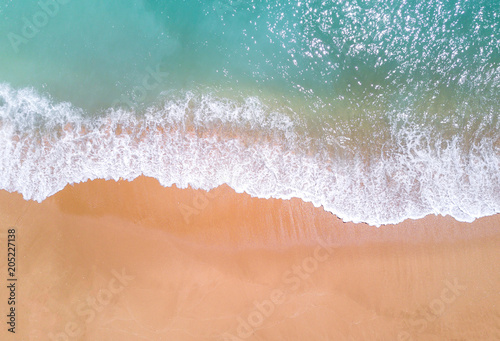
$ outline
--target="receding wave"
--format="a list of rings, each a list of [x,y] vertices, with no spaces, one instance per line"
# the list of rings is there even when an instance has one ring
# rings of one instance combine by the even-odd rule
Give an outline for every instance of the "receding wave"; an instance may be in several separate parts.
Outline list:
[[[70,184],[95,179],[133,179],[141,175],[157,178],[163,186],[195,187],[208,190],[226,183],[238,192],[246,192],[254,197],[287,199],[297,197],[331,212],[346,221],[361,222],[377,225],[400,222],[408,218],[419,218],[429,214],[450,215],[461,221],[471,221],[476,218],[500,212],[500,151],[498,134],[477,132],[473,140],[460,136],[443,136],[421,126],[408,124],[392,129],[390,122],[388,139],[365,154],[360,150],[337,154],[330,148],[311,148],[310,141],[342,141],[342,136],[322,136],[318,140],[308,137],[303,124],[284,113],[265,105],[257,98],[247,98],[240,102],[214,96],[189,93],[148,108],[142,114],[113,108],[96,117],[89,117],[81,110],[68,103],[56,103],[30,89],[13,90],[8,84],[1,84],[0,92],[0,189],[21,193],[25,199],[41,201]]]

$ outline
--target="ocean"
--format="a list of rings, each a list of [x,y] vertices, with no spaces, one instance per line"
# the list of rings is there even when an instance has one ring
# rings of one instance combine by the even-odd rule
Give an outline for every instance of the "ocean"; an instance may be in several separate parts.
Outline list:
[[[21,193],[26,200],[42,201],[70,184],[96,179],[131,180],[141,175],[155,178],[164,186],[191,187],[209,190],[223,184],[256,197],[289,199],[295,197],[322,207],[345,221],[362,222],[377,226],[433,214],[450,216],[466,222],[500,212],[500,6],[497,0],[454,1],[368,0],[324,1],[176,0],[80,1],[76,0],[6,1],[0,3],[0,189]]]

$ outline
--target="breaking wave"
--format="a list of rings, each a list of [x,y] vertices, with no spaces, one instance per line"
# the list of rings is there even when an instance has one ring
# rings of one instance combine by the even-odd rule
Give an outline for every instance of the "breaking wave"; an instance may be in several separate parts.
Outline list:
[[[470,222],[476,218],[500,212],[500,151],[498,134],[477,133],[471,144],[462,136],[443,137],[421,126],[409,124],[389,129],[390,133],[380,150],[367,156],[361,151],[339,154],[328,148],[311,148],[311,136],[303,132],[308,127],[298,119],[263,104],[258,98],[252,97],[239,101],[189,93],[148,108],[140,113],[119,109],[110,109],[100,115],[92,117],[69,103],[56,103],[30,89],[15,90],[6,84],[0,84],[0,189],[21,193],[25,199],[41,201],[63,189],[66,185],[96,179],[131,180],[141,175],[155,178],[164,186],[193,187],[208,190],[223,184],[256,197],[289,199],[295,197],[319,206],[347,221],[364,222],[373,225],[397,223],[409,218],[420,218],[429,214],[451,215],[458,220]],[[339,140],[341,136],[322,136],[324,141]]]

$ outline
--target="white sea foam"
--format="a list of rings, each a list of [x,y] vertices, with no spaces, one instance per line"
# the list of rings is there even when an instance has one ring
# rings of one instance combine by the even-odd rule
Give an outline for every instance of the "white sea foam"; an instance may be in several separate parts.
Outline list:
[[[158,179],[161,185],[210,189],[225,183],[237,191],[261,198],[300,198],[335,214],[345,221],[364,222],[375,225],[399,222],[407,218],[419,218],[429,214],[450,215],[461,221],[471,221],[476,218],[500,212],[500,153],[498,149],[498,136],[482,138],[464,153],[460,136],[448,140],[430,139],[426,130],[409,125],[394,132],[391,138],[394,149],[366,163],[360,154],[349,159],[333,157],[326,152],[311,154],[297,130],[297,122],[286,115],[272,111],[255,98],[249,98],[243,103],[190,94],[175,100],[168,101],[161,107],[152,107],[141,115],[119,110],[110,110],[105,116],[87,118],[83,111],[66,103],[55,103],[29,89],[15,90],[5,84],[0,84],[0,189],[21,193],[25,199],[41,201],[72,183],[95,179],[133,179],[143,174]],[[259,132],[275,138],[248,141]]]

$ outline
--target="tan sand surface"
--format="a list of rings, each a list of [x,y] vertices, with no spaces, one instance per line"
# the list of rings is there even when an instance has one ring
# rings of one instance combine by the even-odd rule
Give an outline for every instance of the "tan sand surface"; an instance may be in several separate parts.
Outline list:
[[[500,216],[485,217],[472,223],[460,223],[449,217],[429,216],[423,219],[377,228],[363,224],[344,223],[333,215],[300,200],[255,199],[224,186],[208,192],[190,189],[164,188],[154,179],[141,177],[131,182],[98,180],[70,186],[41,203],[26,201],[19,194],[0,191],[0,308],[3,315],[0,340],[350,340],[500,340]],[[16,334],[8,332],[7,239],[9,228],[16,229]]]

